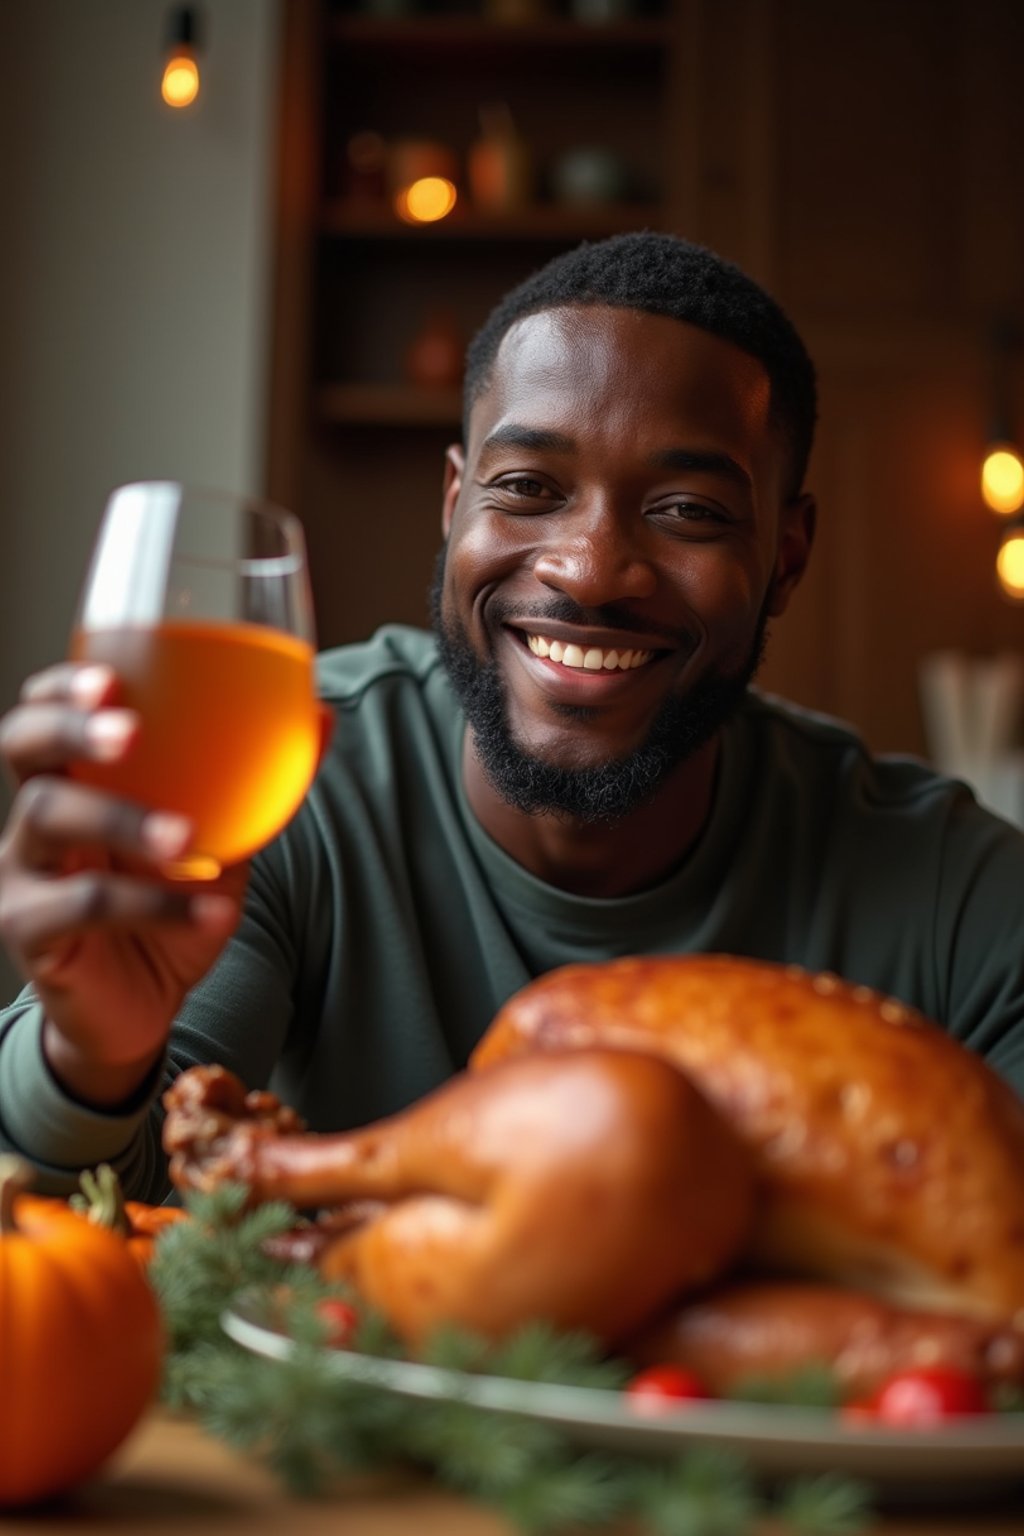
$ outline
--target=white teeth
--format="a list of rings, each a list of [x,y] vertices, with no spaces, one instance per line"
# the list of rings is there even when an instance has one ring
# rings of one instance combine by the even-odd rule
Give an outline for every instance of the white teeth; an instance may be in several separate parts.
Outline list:
[[[581,646],[548,639],[540,635],[531,634],[526,637],[529,648],[536,656],[549,659],[572,669],[597,670],[630,670],[645,664],[653,655],[653,651],[641,649],[607,650],[597,647],[588,647],[585,651]]]

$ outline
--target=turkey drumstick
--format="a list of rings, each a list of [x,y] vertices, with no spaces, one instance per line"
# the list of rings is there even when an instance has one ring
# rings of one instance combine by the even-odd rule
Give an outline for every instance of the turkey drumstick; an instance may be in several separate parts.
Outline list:
[[[329,1244],[319,1265],[327,1275],[347,1278],[412,1344],[446,1321],[497,1337],[532,1319],[585,1330],[608,1343],[624,1336],[672,1299],[722,1273],[745,1237],[753,1199],[748,1155],[725,1122],[678,1069],[648,1053],[598,1050],[533,1054],[480,1073],[460,1075],[398,1115],[346,1134],[303,1134],[269,1094],[249,1095],[223,1068],[195,1068],[183,1074],[166,1095],[165,1147],[171,1156],[171,1177],[180,1188],[209,1189],[226,1180],[245,1182],[255,1202],[281,1197],[303,1208],[379,1201],[367,1219]]]

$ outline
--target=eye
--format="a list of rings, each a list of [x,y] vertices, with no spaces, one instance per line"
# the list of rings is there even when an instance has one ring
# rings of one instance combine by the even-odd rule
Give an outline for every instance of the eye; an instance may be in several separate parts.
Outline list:
[[[519,475],[506,478],[499,482],[496,488],[522,498],[529,499],[537,499],[550,494],[549,490],[541,481],[526,475]]]
[[[727,517],[721,511],[698,502],[681,499],[660,510],[684,520],[700,521],[705,519],[720,522],[728,521]]]
[[[562,504],[563,498],[558,490],[534,475],[521,473],[506,475],[492,482],[489,488],[498,506],[513,512],[527,513],[546,512]]]
[[[684,497],[680,497],[669,501],[664,501],[649,509],[647,516],[654,518],[675,531],[691,533],[712,532],[730,526],[734,520],[724,509]]]

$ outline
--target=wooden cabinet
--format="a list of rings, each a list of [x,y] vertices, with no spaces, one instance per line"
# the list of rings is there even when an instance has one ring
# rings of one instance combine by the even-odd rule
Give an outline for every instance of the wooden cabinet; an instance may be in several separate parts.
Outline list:
[[[337,425],[388,422],[401,430],[458,421],[457,388],[410,389],[406,361],[409,345],[436,315],[467,340],[501,292],[555,251],[588,236],[666,222],[665,99],[669,31],[664,19],[650,18],[585,25],[560,16],[503,23],[479,14],[445,14],[383,19],[340,11],[327,12],[324,42],[325,77],[318,256],[317,412]],[[403,163],[428,154],[432,143],[449,156],[458,201],[445,218],[412,226],[394,211]],[[490,150],[522,168],[504,202],[477,193],[472,170],[485,123]],[[374,137],[384,161],[376,178],[353,169],[346,150]],[[604,172],[606,187],[597,196],[593,184]]]
[[[286,0],[267,491],[302,514],[310,539],[322,643],[362,638],[383,621],[423,622],[439,527],[444,447],[460,433],[458,389],[417,386],[406,374],[407,347],[434,308],[467,337],[506,288],[577,240],[640,226],[670,228],[734,258],[783,302],[804,334],[819,370],[822,414],[809,482],[820,503],[818,546],[807,579],[772,636],[762,682],[805,703],[852,719],[878,748],[924,749],[916,676],[925,652],[951,646],[978,653],[1024,645],[1023,613],[999,597],[992,570],[999,534],[977,495],[977,469],[989,417],[987,340],[995,314],[1024,319],[1024,96],[1016,79],[1024,38],[1024,5],[1006,0],[670,0],[627,19],[588,25],[555,8],[588,0],[486,0],[519,11],[516,23],[469,9],[485,0],[419,0],[431,10],[389,17],[347,11],[328,0]],[[354,197],[346,178],[346,145],[357,132],[441,141],[453,150],[460,200],[446,220],[414,229],[383,201]],[[498,212],[475,205],[465,169],[483,105],[505,102],[534,162],[534,196]],[[627,171],[619,196],[586,205],[557,197],[558,169],[573,147],[610,149]],[[1024,438],[1024,357],[1013,378],[1014,421]]]
[[[463,347],[500,295],[559,250],[625,229],[673,227],[680,199],[679,162],[667,150],[673,139],[676,10],[668,8],[595,23],[552,12],[501,20],[477,7],[388,16],[364,13],[323,1],[299,0],[288,7],[279,243],[278,325],[271,437],[270,491],[302,513],[312,546],[319,631],[324,644],[362,637],[383,620],[425,621],[425,595],[438,542],[443,448],[459,434],[461,404],[457,378],[425,385],[412,376],[409,353],[414,340],[432,323],[453,329]],[[450,151],[458,202],[445,219],[413,226],[395,213],[391,168],[408,142],[437,143]],[[470,156],[497,113],[500,127],[508,120],[527,163],[526,191],[502,207],[474,196]],[[354,171],[350,147],[384,148],[380,174]]]

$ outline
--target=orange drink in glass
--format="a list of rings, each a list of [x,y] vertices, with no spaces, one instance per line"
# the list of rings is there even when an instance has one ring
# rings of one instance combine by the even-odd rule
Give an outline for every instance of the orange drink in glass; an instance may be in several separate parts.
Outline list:
[[[304,543],[297,519],[270,505],[218,493],[190,490],[170,481],[120,487],[108,504],[71,639],[72,659],[109,665],[120,678],[123,703],[140,715],[140,735],[120,762],[76,764],[73,776],[151,808],[183,813],[195,826],[190,853],[166,871],[186,878],[214,877],[224,867],[247,857],[277,834],[299,807],[316,770],[321,716],[315,693],[313,623]]]

